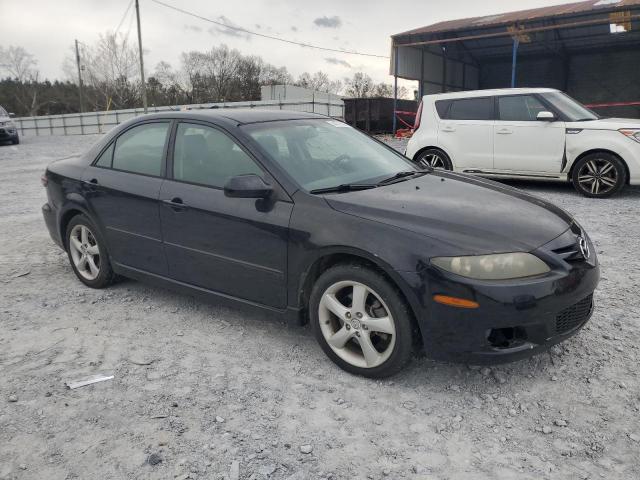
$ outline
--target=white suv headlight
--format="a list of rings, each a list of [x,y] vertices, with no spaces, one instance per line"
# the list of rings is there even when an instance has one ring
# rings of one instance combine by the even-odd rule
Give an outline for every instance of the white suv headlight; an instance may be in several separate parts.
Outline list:
[[[495,254],[475,256],[449,257],[438,257],[430,259],[432,264],[446,271],[469,278],[481,280],[502,280],[520,278],[543,274],[550,271],[549,266],[539,258],[531,254],[522,252]]]
[[[640,143],[640,129],[620,129],[619,132],[628,137]]]

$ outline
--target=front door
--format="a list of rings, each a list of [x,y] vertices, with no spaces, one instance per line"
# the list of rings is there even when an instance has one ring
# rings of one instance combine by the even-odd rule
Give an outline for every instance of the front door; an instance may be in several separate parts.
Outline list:
[[[536,119],[539,112],[548,110],[535,95],[514,95],[497,98],[497,117],[494,128],[494,169],[500,171],[504,171],[559,174],[561,170],[562,161],[565,150],[565,123],[561,121],[540,121]]]
[[[94,216],[104,232],[111,256],[114,262],[148,272],[163,275],[167,275],[167,266],[162,244],[158,200],[164,173],[165,153],[171,121],[155,121],[136,126],[125,131],[105,149],[95,163],[86,169],[83,176],[85,195]]]
[[[488,97],[470,98],[452,100],[448,108],[439,124],[438,143],[449,155],[456,170],[465,170],[469,169],[486,170],[493,168],[493,124],[494,110],[493,99]]]
[[[176,130],[173,155],[169,175],[160,192],[162,229],[170,277],[179,281],[260,304],[280,308],[286,307],[286,270],[289,221],[294,204],[281,200],[262,200],[225,197],[223,188],[228,179],[237,175],[253,173],[260,175],[269,183],[274,182],[256,163],[251,156],[224,132],[211,126],[195,123],[179,123]]]

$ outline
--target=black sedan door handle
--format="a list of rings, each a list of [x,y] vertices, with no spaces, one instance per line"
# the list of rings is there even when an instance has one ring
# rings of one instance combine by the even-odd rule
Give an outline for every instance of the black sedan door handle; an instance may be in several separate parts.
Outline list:
[[[162,200],[162,202],[173,210],[177,212],[185,209],[189,207],[184,203],[182,199],[178,197],[173,197],[175,198]]]
[[[90,191],[95,191],[95,187],[97,187],[99,183],[97,179],[95,178],[93,178],[89,180],[85,180],[84,182],[87,186]]]

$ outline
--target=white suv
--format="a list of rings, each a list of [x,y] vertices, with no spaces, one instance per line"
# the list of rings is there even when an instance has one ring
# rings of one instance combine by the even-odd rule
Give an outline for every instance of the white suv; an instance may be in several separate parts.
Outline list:
[[[407,146],[406,156],[424,165],[497,178],[546,179],[572,182],[579,192],[590,197],[607,197],[619,191],[625,184],[640,185],[640,120],[602,118],[562,92],[552,89],[531,88],[469,91],[424,96],[417,115],[415,131]]]

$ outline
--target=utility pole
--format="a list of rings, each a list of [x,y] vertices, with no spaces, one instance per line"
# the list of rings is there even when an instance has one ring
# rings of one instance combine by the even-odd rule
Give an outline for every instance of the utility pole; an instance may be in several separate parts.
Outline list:
[[[148,112],[147,96],[145,79],[144,72],[143,54],[141,34],[140,17],[139,0],[135,0],[135,5],[137,21],[137,28],[139,49],[140,65],[140,70],[142,90],[142,97],[143,101],[144,113]]]
[[[76,38],[75,43],[76,59],[78,74],[79,97],[80,107],[80,113],[84,113],[83,96],[83,87],[81,71],[81,67],[79,49],[78,41]]]

